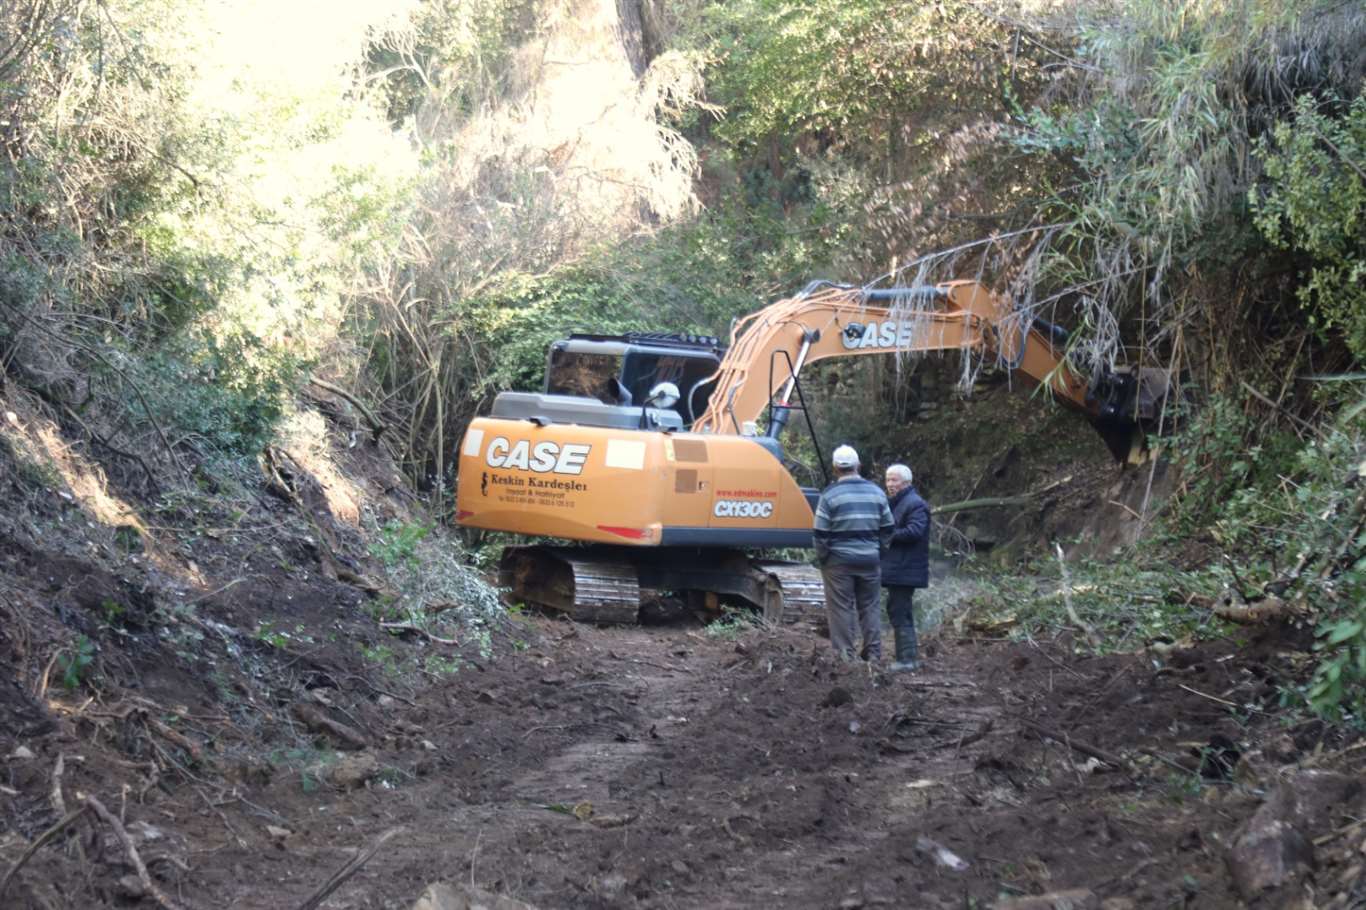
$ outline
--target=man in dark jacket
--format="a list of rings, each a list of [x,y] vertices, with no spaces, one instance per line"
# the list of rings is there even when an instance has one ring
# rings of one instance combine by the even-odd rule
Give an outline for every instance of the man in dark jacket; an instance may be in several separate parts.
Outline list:
[[[881,554],[886,550],[892,530],[892,518],[885,493],[875,484],[858,476],[859,458],[853,447],[842,445],[833,451],[832,460],[838,478],[821,495],[816,508],[813,529],[813,543],[823,576],[832,648],[844,659],[853,660],[857,636],[862,635],[862,659],[875,661],[881,658],[881,622],[879,596]]]
[[[918,650],[913,607],[914,589],[928,586],[928,548],[930,525],[930,507],[912,486],[912,472],[906,465],[894,464],[886,469],[885,482],[894,524],[890,545],[883,555],[881,565],[881,585],[888,589],[888,613],[895,637],[895,660],[889,668],[893,671],[912,671],[918,668]]]

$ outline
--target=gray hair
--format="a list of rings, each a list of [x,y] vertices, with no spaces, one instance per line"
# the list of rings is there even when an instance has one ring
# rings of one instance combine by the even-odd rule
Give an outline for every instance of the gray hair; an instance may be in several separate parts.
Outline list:
[[[913,476],[911,469],[903,464],[894,464],[887,467],[886,474],[891,475],[908,484],[912,482]]]

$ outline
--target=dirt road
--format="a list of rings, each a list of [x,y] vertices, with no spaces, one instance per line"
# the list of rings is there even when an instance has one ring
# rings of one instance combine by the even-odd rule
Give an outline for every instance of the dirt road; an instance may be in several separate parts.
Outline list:
[[[895,677],[831,661],[825,640],[803,630],[751,630],[734,639],[710,637],[698,626],[603,629],[534,617],[520,621],[518,647],[407,694],[339,678],[310,688],[316,708],[359,737],[355,750],[326,732],[315,737],[316,753],[253,750],[225,733],[205,742],[201,765],[161,744],[148,761],[183,771],[146,778],[134,762],[110,763],[114,726],[51,742],[29,760],[7,762],[19,831],[30,838],[55,819],[48,804],[56,752],[67,754],[66,793],[94,791],[119,808],[168,895],[193,907],[296,907],[359,849],[390,829],[401,828],[322,905],[331,908],[406,908],[434,880],[465,883],[544,907],[986,907],[1003,898],[1088,888],[1095,906],[1239,906],[1223,864],[1227,838],[1260,801],[1254,790],[1228,780],[1239,757],[1219,745],[1248,742],[1256,711],[1234,712],[1218,700],[1249,704],[1266,695],[1264,681],[1225,649],[1178,652],[1156,666],[1151,655],[1077,659],[1060,646],[946,639],[933,646],[923,673]],[[32,906],[122,904],[139,889],[128,879],[117,840],[95,827],[33,858],[14,887]],[[1302,728],[1289,748],[1310,748],[1314,730]],[[13,839],[0,854],[8,865],[19,853]]]

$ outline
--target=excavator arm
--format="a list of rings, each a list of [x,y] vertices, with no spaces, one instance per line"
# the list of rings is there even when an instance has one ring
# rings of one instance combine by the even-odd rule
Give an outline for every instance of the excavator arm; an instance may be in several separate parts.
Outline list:
[[[973,281],[956,281],[929,287],[872,290],[829,287],[779,301],[735,323],[731,344],[715,375],[698,387],[709,389],[709,405],[691,428],[698,433],[740,433],[747,422],[757,421],[771,405],[770,435],[777,435],[785,424],[797,379],[806,365],[822,359],[866,354],[913,353],[952,350],[992,353],[1002,363],[1044,385],[1055,398],[1093,418],[1117,458],[1126,456],[1135,430],[1161,406],[1154,388],[1166,385],[1163,371],[1147,370],[1142,377],[1143,395],[1138,395],[1139,380],[1112,374],[1099,383],[1090,382],[1066,362],[1059,330],[1033,320],[1016,309],[1008,299]]]

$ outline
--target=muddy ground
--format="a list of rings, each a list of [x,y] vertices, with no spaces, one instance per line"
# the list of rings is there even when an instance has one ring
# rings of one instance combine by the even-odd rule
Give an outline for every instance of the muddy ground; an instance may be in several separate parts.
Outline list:
[[[895,676],[830,660],[824,640],[806,626],[714,636],[692,621],[660,627],[596,628],[545,617],[517,617],[498,638],[498,653],[413,689],[335,662],[336,647],[301,651],[273,706],[215,695],[200,679],[144,678],[139,686],[52,700],[51,729],[5,735],[0,807],[9,827],[0,850],[5,868],[87,793],[118,815],[166,898],[185,907],[297,907],[361,848],[398,829],[324,904],[333,908],[407,908],[433,880],[465,883],[545,907],[986,907],[1003,898],[1086,889],[1113,907],[1242,906],[1226,866],[1227,845],[1270,790],[1298,767],[1319,764],[1357,775],[1366,753],[1333,749],[1316,722],[1287,727],[1268,714],[1276,696],[1274,648],[1235,653],[1233,644],[1085,660],[1060,643],[933,638],[923,673]],[[6,907],[151,906],[109,825],[81,818],[29,860],[1,900]],[[1322,906],[1346,888],[1360,895],[1360,827],[1319,845],[1316,866],[1254,903],[1259,906]],[[1358,801],[1326,808],[1305,833],[1321,839],[1361,818]],[[311,708],[345,732],[307,732]]]

